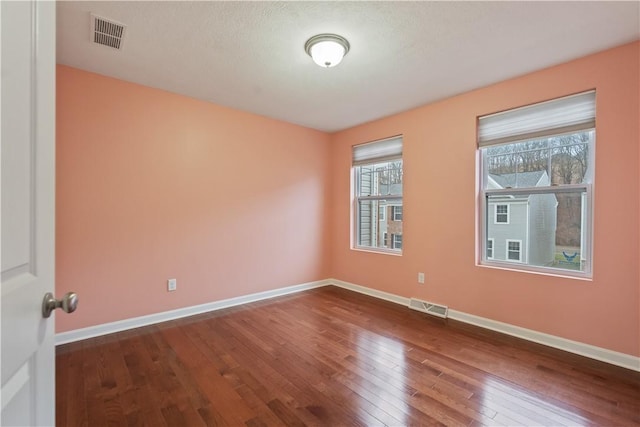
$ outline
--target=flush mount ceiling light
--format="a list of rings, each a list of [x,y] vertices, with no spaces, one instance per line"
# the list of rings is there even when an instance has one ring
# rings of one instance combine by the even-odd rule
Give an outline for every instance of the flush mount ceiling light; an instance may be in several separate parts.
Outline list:
[[[339,64],[350,49],[350,43],[344,38],[335,34],[320,34],[310,38],[305,44],[305,52],[310,55],[314,62],[319,66],[328,68],[333,67]]]

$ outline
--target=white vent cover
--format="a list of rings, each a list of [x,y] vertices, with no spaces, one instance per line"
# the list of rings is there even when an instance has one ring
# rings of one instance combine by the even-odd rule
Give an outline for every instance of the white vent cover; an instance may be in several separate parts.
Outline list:
[[[122,45],[122,41],[127,26],[109,19],[92,14],[90,14],[91,22],[91,42],[120,50]]]
[[[410,302],[408,307],[412,309],[426,313],[443,318],[447,318],[448,308],[447,306],[440,305],[433,303],[416,299],[411,297]]]

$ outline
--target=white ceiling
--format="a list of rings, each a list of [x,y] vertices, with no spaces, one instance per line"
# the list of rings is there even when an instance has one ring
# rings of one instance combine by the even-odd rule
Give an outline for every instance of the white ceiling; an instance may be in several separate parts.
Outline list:
[[[58,63],[141,84],[325,131],[336,131],[628,42],[640,38],[640,2],[312,2],[145,2],[57,2],[57,57]],[[324,32],[337,33],[349,39],[351,50],[339,66],[328,69],[319,68],[304,51],[304,42],[312,36]],[[121,51],[94,44],[90,40],[90,12],[128,25]]]

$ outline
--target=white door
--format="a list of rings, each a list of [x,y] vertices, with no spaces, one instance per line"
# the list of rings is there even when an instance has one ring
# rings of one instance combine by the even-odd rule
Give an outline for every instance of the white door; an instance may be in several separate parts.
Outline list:
[[[1,422],[3,426],[24,425],[53,425],[55,421],[55,383],[54,316],[43,320],[41,307],[44,293],[54,291],[55,105],[55,2],[22,2],[2,1],[0,6],[1,24],[1,153],[1,348]]]

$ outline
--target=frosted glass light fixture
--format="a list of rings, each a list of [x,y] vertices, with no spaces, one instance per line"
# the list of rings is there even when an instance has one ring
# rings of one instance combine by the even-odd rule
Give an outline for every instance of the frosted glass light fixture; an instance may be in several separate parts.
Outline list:
[[[305,44],[305,50],[317,65],[328,68],[333,67],[339,64],[350,49],[350,44],[345,38],[334,34],[320,34],[310,38]]]

